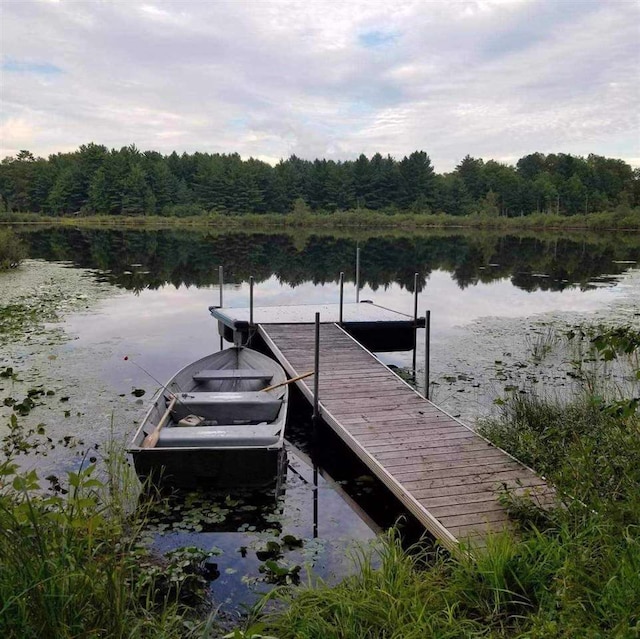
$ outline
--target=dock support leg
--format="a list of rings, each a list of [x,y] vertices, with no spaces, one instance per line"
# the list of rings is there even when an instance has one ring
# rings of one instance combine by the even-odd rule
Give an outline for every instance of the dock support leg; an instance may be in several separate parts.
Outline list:
[[[250,275],[249,282],[249,292],[250,302],[249,306],[250,310],[249,325],[251,329],[254,324],[253,320],[254,298],[254,277]]]
[[[319,388],[319,362],[320,340],[320,313],[316,312],[315,315],[315,343],[314,366],[314,382],[313,405],[313,419],[314,431],[316,427],[319,417],[319,400],[318,396]]]
[[[314,461],[313,468],[313,539],[318,539],[318,502],[319,498],[318,485],[318,465]],[[315,450],[313,454],[316,454]]]
[[[412,368],[414,383],[417,383],[416,367],[417,351],[417,339],[418,307],[418,279],[419,273],[414,273],[414,308],[413,331],[413,347]]]
[[[355,274],[356,294],[356,303],[359,303],[360,279],[360,249],[358,246],[356,249],[356,270]]]
[[[429,390],[430,384],[430,310],[426,310],[425,327],[425,395],[424,395],[426,399],[430,399],[430,394]]]
[[[223,267],[224,266],[220,265],[218,270],[219,280],[219,305],[221,309],[223,306],[223,288],[224,282]],[[220,350],[222,351],[224,347],[224,339],[222,335],[220,337]]]
[[[339,314],[339,325],[342,326],[343,324],[343,312],[344,290],[344,272],[340,272],[340,276],[339,280],[340,284],[340,291]]]
[[[224,266],[220,265],[218,270],[219,274],[219,305],[222,309],[223,305],[223,290],[224,280],[223,271],[223,267]]]

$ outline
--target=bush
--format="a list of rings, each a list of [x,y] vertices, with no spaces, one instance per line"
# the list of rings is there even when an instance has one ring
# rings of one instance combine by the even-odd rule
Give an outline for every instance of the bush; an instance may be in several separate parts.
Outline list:
[[[10,229],[0,229],[0,270],[4,270],[17,267],[27,254],[26,248],[18,236]]]

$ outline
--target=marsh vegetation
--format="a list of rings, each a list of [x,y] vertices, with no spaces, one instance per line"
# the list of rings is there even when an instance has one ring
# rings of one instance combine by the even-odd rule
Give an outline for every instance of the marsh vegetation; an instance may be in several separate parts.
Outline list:
[[[20,238],[10,229],[4,229],[0,228],[0,271],[12,268],[16,268],[27,255],[26,247]]]

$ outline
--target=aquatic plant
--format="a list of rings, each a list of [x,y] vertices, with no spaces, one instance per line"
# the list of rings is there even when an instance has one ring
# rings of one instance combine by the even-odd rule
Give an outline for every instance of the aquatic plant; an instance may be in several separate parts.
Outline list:
[[[103,457],[102,478],[96,463],[90,463],[60,479],[50,476],[48,491],[34,470],[22,471],[11,457],[5,457],[0,464],[0,635],[7,638],[100,636],[111,637],[173,637],[200,636],[206,624],[183,603],[183,594],[190,600],[203,589],[197,571],[203,557],[183,552],[167,559],[162,571],[149,569],[149,554],[140,550],[137,540],[145,518],[132,508],[136,491],[132,472],[121,451],[108,446]]]
[[[27,255],[26,247],[23,242],[19,239],[11,229],[0,229],[0,270],[5,270],[11,268],[16,268]]]

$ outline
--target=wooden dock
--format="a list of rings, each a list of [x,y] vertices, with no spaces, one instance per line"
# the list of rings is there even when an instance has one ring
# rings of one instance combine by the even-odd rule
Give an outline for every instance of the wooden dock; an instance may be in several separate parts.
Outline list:
[[[488,533],[510,527],[510,521],[499,499],[500,492],[507,486],[518,493],[531,492],[544,503],[553,498],[553,489],[531,470],[423,397],[336,324],[322,324],[320,328],[319,403],[320,416],[425,527],[450,550],[462,541],[481,547]],[[291,323],[287,324],[258,324],[258,332],[291,377],[314,369],[315,325]],[[313,377],[297,383],[308,400],[313,402]]]
[[[220,335],[231,342],[237,339],[244,344],[256,324],[263,326],[286,324],[303,324],[314,325],[316,312],[320,314],[322,323],[340,323],[363,344],[377,352],[410,350],[414,348],[415,329],[425,327],[425,318],[412,316],[375,304],[369,300],[356,303],[347,303],[339,304],[329,303],[247,308],[243,307],[209,307],[210,314],[218,321]]]

